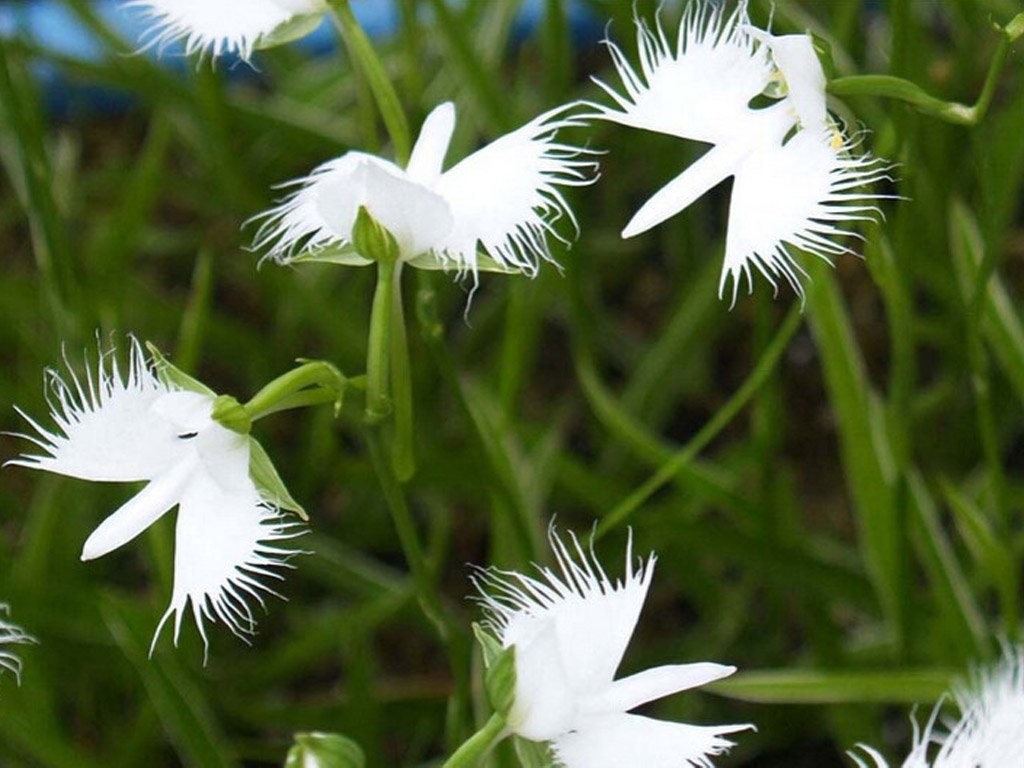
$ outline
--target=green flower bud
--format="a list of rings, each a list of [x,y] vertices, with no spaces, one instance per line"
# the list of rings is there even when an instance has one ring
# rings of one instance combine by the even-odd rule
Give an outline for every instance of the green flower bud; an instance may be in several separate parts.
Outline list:
[[[399,259],[400,251],[397,241],[390,231],[374,218],[364,206],[360,206],[357,215],[352,231],[352,242],[356,250],[360,255],[378,262],[393,263]]]
[[[364,768],[366,763],[362,749],[352,740],[338,734],[314,733],[295,734],[295,744],[286,757],[285,768]]]

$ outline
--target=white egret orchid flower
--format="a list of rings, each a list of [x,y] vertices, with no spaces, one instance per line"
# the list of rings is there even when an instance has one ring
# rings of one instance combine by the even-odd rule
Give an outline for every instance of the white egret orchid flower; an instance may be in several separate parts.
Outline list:
[[[128,0],[124,7],[137,9],[152,22],[152,26],[143,36],[144,47],[162,49],[175,42],[183,42],[186,54],[208,54],[215,57],[232,54],[249,61],[255,49],[271,42],[283,42],[304,35],[317,26],[327,7],[324,0]]]
[[[943,701],[937,705],[923,729],[914,724],[914,743],[910,754],[901,764],[902,768],[1001,768],[1024,765],[1024,647],[1008,648],[1002,660],[990,669],[976,676],[972,683],[957,690],[954,694],[962,716],[943,734],[937,723]],[[860,768],[888,768],[889,764],[876,749],[863,744],[858,746],[863,754],[849,753]]]
[[[263,593],[280,596],[264,582],[283,577],[273,569],[290,566],[287,561],[294,551],[281,547],[281,541],[295,537],[294,524],[282,518],[274,500],[261,493],[249,472],[253,439],[225,428],[211,418],[215,396],[204,392],[184,391],[158,376],[154,364],[133,339],[127,373],[122,373],[114,353],[101,354],[97,370],[82,378],[70,371],[66,381],[53,369],[47,372],[53,430],[47,429],[18,409],[36,433],[21,436],[37,445],[42,453],[11,459],[10,464],[86,480],[104,482],[147,482],[146,486],[101,523],[86,540],[81,555],[83,562],[98,558],[132,540],[177,505],[172,601],[154,633],[153,646],[166,622],[174,616],[174,643],[178,642],[183,617],[189,605],[205,647],[209,647],[204,621],[220,621],[244,641],[255,632],[251,600],[264,606]]]
[[[16,644],[29,644],[36,643],[35,639],[18,626],[8,621],[4,617],[9,615],[9,607],[5,604],[0,604],[0,671],[8,671],[14,674],[19,683],[22,667],[21,659],[11,651],[4,649],[4,647]]]
[[[369,154],[352,151],[315,169],[309,176],[286,185],[299,187],[277,207],[256,218],[264,220],[253,245],[282,263],[309,260],[358,265],[373,263],[352,248],[354,223],[361,206],[397,239],[400,261],[426,269],[451,269],[477,277],[478,270],[535,274],[541,260],[553,261],[546,236],[562,239],[553,225],[564,216],[575,226],[575,218],[559,187],[588,185],[593,180],[587,172],[596,164],[579,158],[589,151],[555,141],[557,130],[583,124],[568,112],[576,105],[566,105],[550,111],[490,143],[445,171],[444,163],[456,121],[455,105],[449,102],[436,107],[426,118],[406,168]],[[477,253],[480,245],[487,255]]]
[[[719,295],[724,296],[730,283],[733,304],[742,278],[753,291],[753,270],[761,273],[777,291],[780,277],[802,295],[801,278],[807,276],[790,251],[793,246],[827,260],[852,250],[838,238],[856,235],[840,225],[873,218],[875,195],[857,192],[862,187],[886,177],[887,166],[856,151],[856,141],[848,140],[827,113],[824,72],[809,35],[774,36],[750,26],[744,1],[731,13],[709,0],[690,0],[673,43],[658,20],[653,28],[636,19],[640,66],[637,72],[617,45],[607,42],[623,92],[601,81],[594,80],[613,100],[615,106],[597,105],[593,117],[713,145],[704,155],[647,201],[623,230],[624,239],[638,235],[674,216],[725,179],[734,177]],[[760,109],[756,100],[780,96]]]
[[[475,579],[488,615],[488,628],[494,631],[504,648],[514,648],[516,678],[514,699],[506,725],[511,732],[530,741],[549,742],[556,761],[565,768],[617,768],[634,765],[649,768],[710,767],[710,758],[733,746],[724,736],[753,727],[749,725],[700,726],[663,721],[628,713],[642,704],[732,675],[736,668],[713,663],[695,663],[657,667],[618,680],[614,677],[636,625],[653,574],[655,555],[635,567],[631,540],[627,547],[624,578],[613,580],[573,536],[569,546],[551,533],[550,538],[558,569],[540,568],[538,577],[493,569],[480,571]]]

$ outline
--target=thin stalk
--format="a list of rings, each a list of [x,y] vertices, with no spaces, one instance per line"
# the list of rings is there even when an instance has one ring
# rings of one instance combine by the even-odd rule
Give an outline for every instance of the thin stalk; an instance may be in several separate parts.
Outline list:
[[[443,764],[441,768],[473,768],[482,764],[483,760],[497,744],[507,736],[506,721],[500,714],[494,713],[482,727],[460,746],[456,752]]]
[[[319,393],[315,390],[303,391],[314,386],[330,392],[336,400],[340,398],[347,384],[347,380],[335,366],[322,361],[310,361],[278,377],[259,390],[244,406],[252,419],[256,420],[271,413],[283,410],[280,406],[282,402],[292,402],[297,395],[307,396],[317,393],[314,402],[322,402]],[[294,402],[303,402],[301,398]]]
[[[416,470],[413,443],[413,399],[409,352],[401,288],[401,263],[395,267],[391,310],[390,365],[394,429],[391,451],[397,477],[403,483],[412,478]]]
[[[971,126],[977,125],[987,113],[995,93],[999,78],[1006,63],[1011,45],[1024,33],[1024,14],[1020,14],[1004,28],[997,27],[1000,37],[991,61],[981,92],[973,106],[938,98],[929,94],[917,84],[902,78],[888,75],[858,75],[833,79],[828,85],[828,91],[835,96],[879,96],[904,101],[923,113],[958,125]]]
[[[404,166],[409,158],[411,150],[411,135],[407,119],[397,94],[371,42],[353,14],[349,0],[327,0],[333,20],[353,60],[362,72],[374,95],[384,123],[392,142],[397,163]]]
[[[376,473],[401,544],[405,558],[411,570],[418,600],[424,613],[434,625],[442,641],[447,643],[454,633],[435,588],[432,571],[419,540],[414,520],[408,506],[402,487],[395,474],[382,437],[380,427],[370,425],[366,431],[366,439],[372,464]]]
[[[698,433],[690,442],[679,451],[653,475],[637,488],[601,520],[595,532],[595,539],[601,537],[628,519],[630,515],[692,462],[695,457],[737,416],[770,376],[801,322],[799,307],[793,307],[748,378],[730,399]]]
[[[396,273],[396,264],[388,262],[380,261],[378,265],[377,282],[372,304],[366,362],[367,382],[366,415],[369,422],[374,425],[386,418],[391,411],[391,399],[389,395],[389,375],[391,352],[391,325],[394,314],[393,307],[395,292],[393,285]]]

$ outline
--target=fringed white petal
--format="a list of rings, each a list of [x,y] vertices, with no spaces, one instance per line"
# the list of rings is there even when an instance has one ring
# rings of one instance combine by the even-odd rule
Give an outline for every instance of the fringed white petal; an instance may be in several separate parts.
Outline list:
[[[584,124],[583,120],[568,113],[578,105],[570,104],[551,110],[478,150],[441,175],[434,188],[450,205],[454,222],[453,230],[434,247],[438,255],[452,260],[456,269],[476,275],[478,242],[501,266],[531,275],[535,274],[542,260],[552,260],[547,240],[549,235],[565,242],[554,227],[557,221],[567,217],[575,228],[576,218],[559,188],[592,184],[595,163],[581,158],[589,154],[588,150],[557,142],[556,135],[559,130]]]
[[[359,206],[366,204],[367,197],[365,164],[376,165],[383,171],[401,179],[405,172],[394,164],[363,152],[349,152],[316,168],[309,176],[284,184],[283,188],[296,187],[278,206],[252,219],[261,223],[254,238],[253,248],[265,252],[268,257],[284,263],[304,252],[315,252],[329,246],[346,244],[350,241],[352,228]]]
[[[38,641],[19,627],[3,618],[9,615],[9,607],[5,604],[0,604],[0,671],[10,671],[20,684],[22,663],[19,657],[11,651],[2,647],[19,644],[33,644]]]
[[[1002,660],[993,667],[976,675],[971,684],[959,688],[954,694],[962,716],[946,730],[939,725],[939,717],[944,701],[939,701],[923,728],[914,720],[914,738],[911,752],[902,764],[902,768],[1001,768],[1024,765],[1024,647],[1006,647]],[[888,763],[874,748],[862,744],[857,746],[867,757],[851,751],[850,756],[862,768],[888,768]]]
[[[752,727],[748,725],[714,726],[699,726],[668,722],[631,714],[614,714],[589,717],[581,722],[575,731],[555,739],[552,744],[552,751],[559,766],[566,768],[622,768],[626,766],[642,766],[646,768],[713,768],[712,758],[725,752],[734,744],[724,736]]]
[[[773,76],[773,70],[765,48],[756,44],[746,31],[749,22],[744,1],[731,13],[726,13],[724,5],[706,0],[691,0],[685,11],[675,41],[670,41],[658,19],[653,29],[640,19],[636,19],[640,67],[634,70],[621,48],[610,42],[606,43],[621,83],[622,92],[599,80],[594,81],[613,99],[614,107],[595,105],[595,117],[642,129],[714,144],[744,137],[756,130],[757,110],[750,108],[750,102],[767,88]]]
[[[184,615],[189,606],[204,644],[208,646],[206,621],[221,621],[235,634],[245,640],[255,632],[254,603],[264,608],[264,594],[279,595],[266,582],[284,578],[275,570],[286,566],[295,551],[282,545],[284,541],[300,534],[279,513],[262,502],[253,483],[240,477],[226,483],[223,478],[216,479],[203,468],[194,475],[184,492],[178,512],[175,543],[174,584],[171,602],[154,635],[154,646],[164,624],[173,616],[175,645],[178,640]],[[243,493],[236,489],[242,484],[248,486]]]
[[[780,279],[790,284],[798,294],[802,294],[801,278],[806,275],[788,248],[795,247],[831,262],[831,257],[852,252],[839,238],[860,237],[843,225],[873,220],[878,213],[876,202],[883,197],[863,191],[864,187],[887,177],[889,166],[869,156],[855,154],[856,146],[829,127],[800,130],[784,144],[766,144],[748,154],[737,169],[731,198],[725,256],[719,291],[720,298],[725,295],[728,283],[732,285],[731,296],[734,303],[741,279],[753,290],[753,272],[760,272],[777,290]]]
[[[132,340],[127,371],[123,373],[113,352],[102,352],[95,371],[88,371],[84,378],[70,370],[64,376],[53,370],[47,371],[48,400],[55,429],[47,429],[20,411],[35,431],[35,435],[21,435],[41,448],[42,454],[26,454],[7,463],[92,481],[139,481],[152,479],[180,460],[187,450],[175,427],[153,407],[169,390],[158,378],[137,341]]]
[[[552,530],[550,541],[557,560],[557,569],[542,568],[537,578],[518,573],[494,570],[480,572],[476,579],[491,625],[505,647],[516,646],[516,668],[524,673],[517,677],[516,704],[524,733],[535,734],[553,729],[540,713],[563,710],[566,697],[578,702],[588,695],[598,694],[611,684],[635,627],[653,574],[654,556],[635,569],[631,546],[627,548],[625,578],[612,581],[591,552],[585,551],[573,535],[568,544],[558,539]]]
[[[186,54],[208,54],[214,57],[234,53],[247,61],[262,40],[283,25],[300,16],[322,12],[324,8],[323,0],[130,0],[124,4],[126,8],[137,9],[153,23],[143,38],[144,47],[162,50],[173,43],[182,41]]]
[[[646,703],[686,690],[702,686],[732,675],[737,669],[732,666],[704,662],[690,664],[670,665],[649,669],[612,682],[607,688],[597,694],[589,696],[582,701],[580,709],[589,714],[604,714],[629,711]]]

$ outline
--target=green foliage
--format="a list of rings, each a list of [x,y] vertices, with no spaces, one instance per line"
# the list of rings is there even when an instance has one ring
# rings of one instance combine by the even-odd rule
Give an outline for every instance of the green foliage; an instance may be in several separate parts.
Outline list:
[[[294,742],[341,730],[361,746],[367,766],[435,766],[487,716],[485,670],[473,671],[466,562],[521,569],[546,558],[542,534],[551,518],[583,535],[604,519],[597,551],[611,575],[619,568],[629,520],[636,554],[658,551],[658,573],[623,669],[709,659],[739,666],[735,678],[660,702],[652,713],[696,723],[756,722],[722,765],[841,765],[845,748],[864,740],[904,753],[910,734],[902,704],[929,704],[970,661],[996,652],[992,638],[1020,636],[1024,404],[1024,221],[1024,80],[1019,42],[1008,56],[977,125],[954,125],[895,100],[866,95],[863,80],[833,104],[839,116],[864,123],[873,152],[896,163],[880,223],[864,225],[863,259],[840,257],[835,271],[813,265],[806,307],[761,285],[732,310],[715,299],[728,196],[715,193],[645,236],[622,242],[618,232],[639,203],[703,151],[685,142],[604,124],[565,137],[605,151],[599,184],[571,192],[582,235],[535,279],[484,274],[467,308],[468,284],[430,269],[402,274],[407,304],[416,475],[389,488],[408,497],[397,532],[364,440],[364,398],[323,394],[322,405],[258,421],[252,468],[269,499],[313,516],[301,557],[278,588],[289,602],[269,599],[251,648],[212,625],[209,660],[188,618],[176,649],[165,635],[148,658],[150,636],[170,600],[174,513],[137,540],[93,564],[78,561],[88,531],[133,491],[6,468],[0,475],[0,597],[41,644],[25,648],[22,687],[0,682],[0,763],[6,766],[281,765]],[[519,46],[509,44],[519,0],[460,3],[402,0],[398,35],[373,46],[346,20],[344,55],[311,60],[284,46],[259,55],[259,78],[229,80],[224,67],[159,67],[107,29],[86,0],[67,0],[68,9],[99,32],[110,52],[100,63],[55,55],[29,40],[0,42],[0,276],[1,430],[25,430],[11,405],[45,414],[40,372],[114,334],[134,333],[174,355],[158,369],[187,389],[252,394],[303,355],[352,374],[364,371],[374,271],[351,269],[354,253],[322,252],[308,263],[259,265],[242,222],[273,204],[275,186],[353,147],[404,161],[414,125],[443,98],[461,109],[452,158],[564,100],[602,97],[586,76],[609,73],[607,52],[572,41],[561,1],[546,2],[543,29]],[[751,12],[781,32],[811,30],[827,43],[838,76],[894,76],[917,84],[911,103],[976,105],[1001,40],[1020,33],[1020,16],[1002,36],[990,25],[1020,12],[1015,0],[949,0],[928,4],[756,0]],[[80,84],[118,86],[138,102],[127,114],[48,121],[30,71],[41,62]],[[493,752],[487,768],[551,765],[544,747],[510,739]],[[614,39],[632,47],[632,3],[591,0]],[[419,534],[419,564],[411,575],[402,550],[410,533]],[[5,434],[0,459],[15,456],[27,446]],[[658,3],[642,0],[636,12],[649,19]]]

